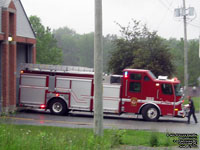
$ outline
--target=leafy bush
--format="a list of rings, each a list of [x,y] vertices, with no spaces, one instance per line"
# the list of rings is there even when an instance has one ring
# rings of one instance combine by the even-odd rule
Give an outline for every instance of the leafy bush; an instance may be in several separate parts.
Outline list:
[[[111,147],[115,147],[120,145],[123,144],[123,138],[126,132],[126,130],[119,130],[113,129],[111,135]]]
[[[150,138],[150,146],[153,147],[157,147],[159,145],[158,136],[156,132],[152,132]]]

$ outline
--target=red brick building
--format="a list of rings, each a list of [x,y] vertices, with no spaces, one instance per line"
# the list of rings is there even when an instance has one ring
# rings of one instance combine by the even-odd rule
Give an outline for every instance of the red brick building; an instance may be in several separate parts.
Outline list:
[[[35,47],[36,42],[35,35],[29,21],[24,9],[20,0],[0,0],[0,112],[14,111],[16,107],[17,100],[18,94],[19,72],[19,67],[20,63],[36,63],[36,45]]]

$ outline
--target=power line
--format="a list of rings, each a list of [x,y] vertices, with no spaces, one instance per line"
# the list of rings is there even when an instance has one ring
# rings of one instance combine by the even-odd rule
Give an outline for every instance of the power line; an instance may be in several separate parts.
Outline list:
[[[200,26],[200,22],[198,21],[191,21],[193,22],[188,22],[190,23],[197,26]]]
[[[166,2],[168,3],[169,7],[170,8],[174,1],[175,0],[173,0],[170,2],[167,0]]]
[[[167,13],[170,11],[171,13],[171,10],[170,9],[174,1],[175,0],[172,0],[169,4],[168,2],[169,6],[168,8],[166,5],[167,10],[163,16],[161,21],[160,22],[157,27],[157,31],[158,30],[160,26],[164,21],[166,18]],[[164,4],[162,0],[159,1],[163,4]]]
[[[190,25],[197,28],[200,28],[200,25],[193,24],[191,23],[187,23]]]
[[[171,6],[173,2],[173,0],[169,6],[165,5],[167,4],[165,3],[161,0],[159,0],[162,5],[166,8],[168,8],[166,9],[173,12],[173,10],[171,10]]]

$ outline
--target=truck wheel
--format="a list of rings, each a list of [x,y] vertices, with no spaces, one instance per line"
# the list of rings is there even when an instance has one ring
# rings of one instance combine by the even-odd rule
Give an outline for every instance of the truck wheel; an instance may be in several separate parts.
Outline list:
[[[50,104],[50,108],[49,106],[50,109],[50,111],[52,114],[59,115],[63,115],[67,113],[67,106],[64,101],[59,99],[57,99],[53,100]]]
[[[149,105],[145,106],[142,110],[142,115],[144,120],[151,121],[157,121],[158,120],[160,115],[158,110],[155,106],[151,105]]]

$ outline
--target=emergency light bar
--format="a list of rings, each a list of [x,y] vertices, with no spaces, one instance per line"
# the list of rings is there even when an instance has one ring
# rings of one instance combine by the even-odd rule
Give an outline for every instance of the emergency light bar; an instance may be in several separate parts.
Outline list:
[[[158,76],[158,79],[161,80],[167,80],[168,78],[168,76]]]
[[[128,78],[128,73],[127,70],[124,74],[124,78]]]

